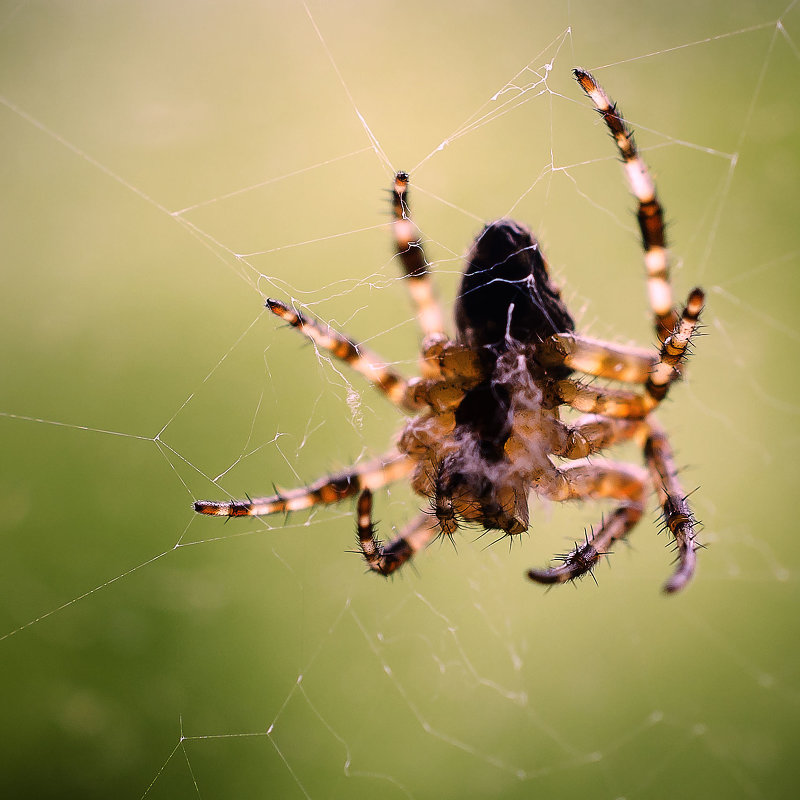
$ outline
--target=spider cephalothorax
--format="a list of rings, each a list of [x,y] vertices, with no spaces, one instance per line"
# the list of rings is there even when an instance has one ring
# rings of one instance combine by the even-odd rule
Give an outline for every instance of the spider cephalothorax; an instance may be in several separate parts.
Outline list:
[[[612,499],[617,505],[572,551],[557,557],[561,564],[527,573],[537,583],[560,583],[590,574],[600,558],[640,520],[650,489],[658,493],[664,521],[678,552],[677,567],[664,588],[672,593],[686,585],[695,569],[695,521],[679,483],[668,439],[652,414],[681,372],[703,305],[703,291],[694,288],[681,315],[673,308],[664,243],[663,214],[651,179],[621,115],[589,73],[575,69],[575,77],[601,113],[616,142],[632,190],[639,203],[638,213],[647,270],[648,290],[660,351],[620,346],[574,334],[574,322],[550,276],[544,256],[528,227],[505,218],[485,226],[470,249],[455,306],[455,338],[447,337],[432,287],[418,229],[411,220],[407,199],[409,175],[396,173],[393,190],[394,231],[398,253],[423,334],[419,378],[405,379],[362,346],[276,300],[267,300],[268,309],[362,374],[398,406],[411,413],[393,449],[383,457],[304,487],[253,500],[194,503],[199,513],[229,516],[257,516],[335,502],[359,493],[357,513],[359,549],[370,569],[388,576],[439,535],[452,536],[461,525],[472,525],[513,537],[529,529],[529,493],[554,501]],[[372,520],[372,490],[408,475],[415,492],[429,499],[430,509],[419,514],[395,539],[385,545],[377,538]],[[626,439],[639,442],[648,468],[588,456]],[[643,391],[598,387],[572,377],[575,372],[641,386]],[[559,416],[563,405],[586,413],[566,423]]]

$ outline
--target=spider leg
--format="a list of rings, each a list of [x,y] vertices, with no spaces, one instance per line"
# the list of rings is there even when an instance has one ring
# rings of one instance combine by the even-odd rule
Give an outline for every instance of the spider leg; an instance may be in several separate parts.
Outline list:
[[[437,336],[429,336],[423,345],[421,357],[421,370],[423,375],[427,377],[442,378],[449,380],[459,378],[478,382],[486,377],[485,370],[481,362],[479,353],[465,344],[455,342],[442,334]]]
[[[565,379],[556,382],[553,387],[560,402],[582,412],[618,418],[643,420],[651,408],[647,396],[631,391],[590,385],[576,379]]]
[[[615,141],[624,163],[628,183],[639,204],[637,216],[641,233],[647,275],[649,300],[654,316],[654,326],[660,340],[664,341],[673,329],[677,321],[677,314],[673,306],[672,291],[669,279],[669,267],[664,233],[663,210],[657,198],[654,182],[645,164],[638,154],[632,132],[615,105],[590,73],[580,69],[574,69],[574,76],[602,116]]]
[[[591,414],[586,414],[571,425],[562,424],[565,435],[565,443],[559,451],[554,451],[554,455],[569,459],[580,459],[624,441],[630,440],[643,430],[647,431],[647,424],[640,420],[621,418],[612,418]]]
[[[332,504],[359,493],[362,489],[375,489],[403,478],[413,470],[414,462],[404,455],[393,452],[382,457],[321,479],[305,487],[295,488],[266,497],[224,502],[198,501],[193,505],[196,512],[207,515],[228,516],[261,516],[310,508],[317,505]]]
[[[703,308],[704,294],[698,287],[691,291],[686,304],[670,335],[664,339],[660,351],[644,384],[644,395],[632,391],[590,386],[576,379],[563,379],[554,383],[555,392],[560,401],[580,411],[601,414],[605,416],[641,419],[655,409],[666,396],[672,383],[681,376],[683,366]]]
[[[654,407],[664,399],[672,383],[681,376],[682,370],[692,338],[695,334],[704,303],[704,292],[696,287],[690,293],[686,304],[670,335],[663,341],[658,361],[645,384],[645,393],[650,397]]]
[[[529,570],[528,577],[535,582],[546,584],[564,583],[578,578],[592,571],[603,555],[607,554],[615,541],[623,538],[640,519],[644,511],[647,488],[647,475],[644,470],[634,465],[603,461],[570,464],[559,470],[563,479],[555,490],[540,492],[544,496],[557,501],[612,498],[622,501],[612,513],[603,519],[599,526],[586,535],[584,543],[577,543],[572,551],[556,557],[562,562],[559,566]]]
[[[345,362],[354,370],[365,377],[393,403],[407,410],[417,410],[420,406],[411,399],[406,379],[383,364],[378,356],[361,345],[329,327],[305,316],[281,302],[270,298],[266,302],[266,307],[274,314],[287,322],[322,349]]]
[[[397,252],[400,257],[409,291],[416,307],[419,324],[425,336],[442,334],[444,329],[441,310],[430,279],[429,267],[421,241],[419,230],[412,220],[407,199],[409,176],[407,172],[398,172],[395,176],[392,192],[392,203],[394,220],[393,229]]]
[[[437,537],[439,532],[437,527],[428,514],[421,513],[405,526],[399,535],[386,544],[377,538],[372,517],[372,492],[368,489],[364,489],[359,496],[357,507],[357,535],[359,548],[370,570],[388,577]]]
[[[590,375],[632,383],[645,383],[658,360],[658,355],[650,349],[619,345],[571,333],[561,333],[553,335],[536,346],[535,358],[543,367],[553,367],[564,366]]]
[[[651,419],[649,423],[650,431],[644,448],[646,461],[662,507],[664,524],[673,536],[678,553],[675,571],[663,587],[665,592],[672,593],[681,590],[692,577],[696,564],[696,550],[700,545],[696,542],[695,518],[687,501],[687,497],[678,480],[672,452],[667,436],[658,423]]]

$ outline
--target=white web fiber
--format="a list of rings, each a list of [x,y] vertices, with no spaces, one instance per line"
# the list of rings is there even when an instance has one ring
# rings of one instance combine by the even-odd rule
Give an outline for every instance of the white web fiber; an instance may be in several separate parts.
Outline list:
[[[51,4],[29,1],[0,7],[5,308],[2,314],[0,644],[4,673],[3,796],[184,797],[793,797],[800,683],[794,622],[800,595],[800,554],[792,499],[797,480],[797,383],[800,145],[800,9],[793,3],[620,3],[415,3]],[[687,591],[669,599],[659,593],[672,557],[653,510],[589,580],[547,592],[522,576],[572,545],[608,506],[531,504],[531,532],[510,550],[468,530],[422,553],[391,581],[365,574],[355,549],[352,502],[283,517],[231,521],[195,516],[191,502],[270,494],[385,452],[402,416],[346,366],[308,345],[263,308],[267,296],[289,303],[366,344],[404,374],[415,374],[420,334],[392,247],[387,192],[395,169],[411,172],[411,203],[449,320],[464,253],[484,221],[510,215],[534,229],[581,332],[620,342],[653,343],[634,208],[612,141],[570,73],[576,65],[592,70],[632,125],[666,210],[677,304],[695,284],[707,290],[705,326],[683,380],[660,411],[703,531],[698,573]],[[383,539],[412,518],[421,504],[403,483],[375,493],[376,516]],[[635,448],[621,448],[613,457],[640,461]]]

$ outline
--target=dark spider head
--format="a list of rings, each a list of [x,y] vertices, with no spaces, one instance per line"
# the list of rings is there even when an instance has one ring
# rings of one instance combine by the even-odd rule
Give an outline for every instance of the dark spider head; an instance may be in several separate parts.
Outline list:
[[[556,333],[574,331],[574,323],[548,273],[547,265],[529,229],[514,220],[500,219],[487,225],[476,239],[469,253],[455,309],[455,319],[460,339],[473,348],[489,348],[496,353],[506,349],[509,340],[534,344]]]

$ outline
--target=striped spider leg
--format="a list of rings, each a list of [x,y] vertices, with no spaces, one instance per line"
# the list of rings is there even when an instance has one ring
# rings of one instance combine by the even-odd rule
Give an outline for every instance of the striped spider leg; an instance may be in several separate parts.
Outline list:
[[[365,488],[360,494],[357,505],[357,540],[360,551],[370,570],[387,577],[401,567],[412,557],[441,534],[436,521],[427,513],[418,513],[393,540],[385,544],[377,537],[372,516],[372,492]]]
[[[307,486],[283,491],[265,497],[226,501],[195,501],[194,508],[196,512],[206,515],[233,517],[251,516],[257,517],[306,509],[316,506],[337,503],[366,489],[376,489],[406,477],[410,472],[413,465],[407,457],[393,450],[383,456],[321,479]]]
[[[400,258],[408,290],[416,307],[418,320],[425,337],[443,335],[444,328],[441,310],[430,278],[429,263],[425,255],[419,230],[411,217],[408,201],[409,174],[405,172],[398,172],[395,176],[392,192],[393,230],[397,253]]]
[[[673,305],[663,219],[663,210],[657,198],[654,182],[644,161],[639,157],[632,132],[617,108],[591,74],[581,69],[574,69],[574,76],[600,113],[614,140],[624,164],[629,187],[639,203],[637,217],[641,233],[647,277],[649,302],[654,315],[654,328],[661,342],[674,330],[677,318]]]
[[[651,413],[664,400],[672,383],[680,377],[704,302],[704,293],[698,288],[693,289],[680,316],[673,307],[663,226],[663,211],[657,199],[654,182],[636,150],[632,133],[620,113],[591,75],[583,70],[575,70],[575,77],[604,118],[622,156],[630,188],[639,203],[638,217],[645,254],[650,304],[661,346],[658,355],[638,348],[623,347],[571,334],[556,334],[537,348],[537,360],[548,366],[564,365],[593,376],[643,385],[644,393],[593,386],[569,377],[555,383],[557,400],[575,409],[593,413],[570,428],[562,457],[581,458],[624,439],[637,438],[642,446],[652,482],[659,497],[665,528],[671,531],[678,553],[676,570],[663,588],[670,593],[686,586],[694,571],[696,544],[695,520],[679,482],[668,438]],[[642,514],[640,499],[625,504],[571,552],[560,556],[561,566],[528,572],[531,579],[543,583],[566,582],[590,571],[609,544],[625,535]],[[608,465],[597,466],[595,461],[591,466],[563,468],[562,472],[567,480],[566,499],[604,496],[625,497],[624,484]],[[596,472],[594,485],[586,476],[586,468]]]
[[[577,543],[572,551],[555,557],[562,562],[559,566],[543,569],[530,569],[527,574],[530,579],[539,583],[550,584],[567,582],[591,573],[601,557],[608,554],[613,543],[625,537],[643,515],[648,492],[647,471],[635,465],[596,459],[591,461],[582,460],[558,469],[560,480],[556,486],[548,489],[536,488],[540,495],[552,501],[613,499],[619,501],[619,505],[586,535],[583,543]]]
[[[570,334],[552,336],[537,352],[537,359],[551,366],[562,364],[591,375],[644,385],[644,392],[590,386],[576,379],[563,379],[554,384],[559,401],[575,409],[592,413],[569,428],[565,445],[557,454],[569,459],[582,458],[626,439],[637,438],[643,448],[653,484],[659,497],[665,527],[672,534],[678,554],[676,570],[663,588],[669,594],[686,586],[694,571],[697,547],[694,517],[678,479],[668,438],[651,413],[666,396],[671,384],[680,376],[703,306],[703,291],[694,288],[671,334],[665,338],[658,355],[636,348],[624,347]],[[626,493],[628,484],[607,465],[599,467],[593,462],[575,471],[574,465],[562,470],[569,487],[549,496],[555,500],[613,497],[626,500],[618,509],[569,553],[560,556],[561,565],[547,569],[531,569],[527,575],[533,580],[542,583],[567,582],[589,572],[614,541],[624,537],[640,518],[643,511],[643,497],[630,498]],[[594,473],[594,483],[587,479],[586,470]]]
[[[321,349],[341,360],[368,380],[395,405],[406,411],[418,411],[427,405],[432,409],[442,410],[458,403],[463,394],[454,380],[455,368],[463,363],[468,367],[473,364],[470,354],[454,344],[447,346],[437,344],[437,361],[441,375],[441,379],[414,379],[409,381],[383,363],[377,355],[348,337],[304,315],[280,301],[268,299],[265,306]],[[197,513],[220,516],[259,516],[310,508],[316,505],[335,503],[369,489],[376,489],[407,476],[413,468],[413,462],[405,455],[394,450],[377,459],[319,480],[309,486],[280,492],[264,498],[228,501],[197,501],[194,506]]]

